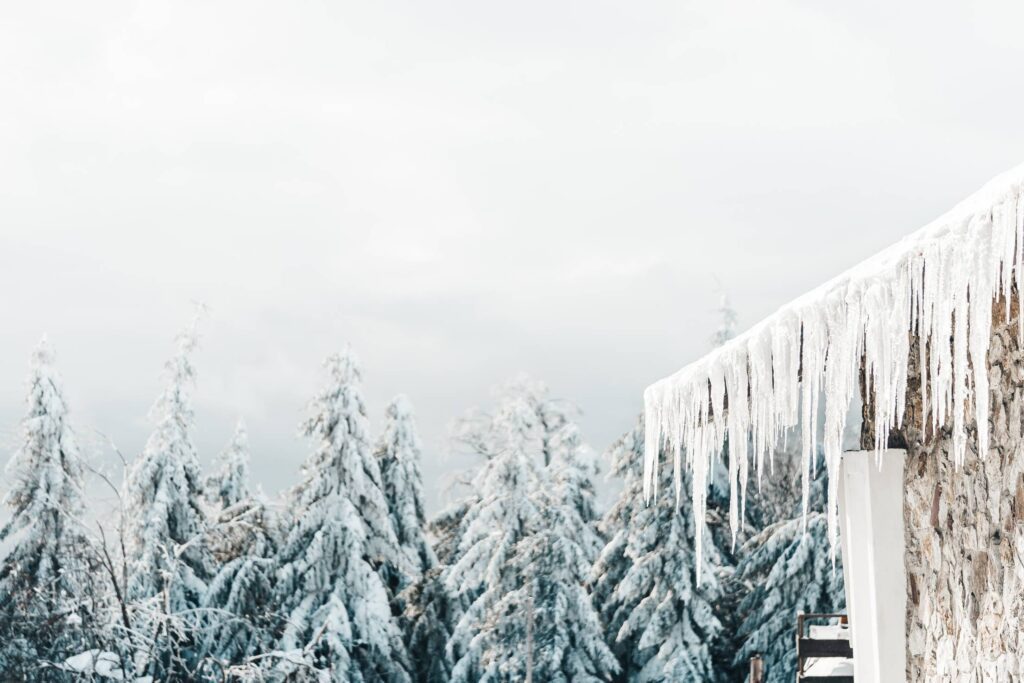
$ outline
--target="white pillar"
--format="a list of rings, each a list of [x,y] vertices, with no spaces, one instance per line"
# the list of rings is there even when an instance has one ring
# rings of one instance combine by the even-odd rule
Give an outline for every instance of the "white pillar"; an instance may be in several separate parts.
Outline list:
[[[848,613],[850,618],[855,677],[858,683],[894,683],[905,681],[906,655],[905,621],[906,615],[906,576],[904,560],[904,497],[903,476],[906,451],[893,449],[881,452],[881,462],[876,462],[875,452],[855,451],[843,453],[839,497],[841,532],[841,547]]]

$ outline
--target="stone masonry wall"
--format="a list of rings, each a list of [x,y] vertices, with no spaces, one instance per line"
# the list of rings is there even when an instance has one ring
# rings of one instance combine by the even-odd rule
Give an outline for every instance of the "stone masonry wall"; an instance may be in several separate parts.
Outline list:
[[[916,683],[1024,680],[1024,435],[1024,354],[1018,346],[1016,320],[1009,325],[995,325],[990,353],[991,415],[991,446],[984,458],[976,454],[976,440],[971,438],[967,461],[958,471],[952,459],[950,432],[922,433],[920,429],[920,400],[917,386],[911,385],[907,421],[903,431],[893,435],[890,445],[907,448],[904,507],[907,581],[907,680]],[[994,319],[1001,322],[1005,313],[1001,302],[995,306]]]

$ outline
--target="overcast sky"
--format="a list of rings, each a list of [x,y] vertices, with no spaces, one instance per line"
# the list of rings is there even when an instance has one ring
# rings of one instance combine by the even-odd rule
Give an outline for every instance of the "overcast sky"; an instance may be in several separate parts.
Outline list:
[[[599,450],[633,423],[644,386],[703,354],[715,323],[716,281],[730,293],[744,327],[940,214],[1000,171],[1024,160],[1022,3],[975,3],[952,10],[932,2],[628,1],[174,2],[8,2],[0,8],[0,428],[5,452],[14,443],[31,349],[45,331],[55,346],[79,433],[105,432],[130,456],[139,453],[151,426],[147,418],[175,332],[190,320],[193,299],[211,306],[197,360],[197,442],[205,462],[224,445],[239,414],[249,422],[256,475],[270,493],[292,484],[309,447],[295,436],[305,403],[318,387],[322,357],[350,341],[363,359],[369,409],[376,422],[391,395],[405,391],[416,405],[427,451],[424,469],[433,506],[442,476],[459,464],[444,455],[450,419],[488,400],[491,386],[525,370],[582,406],[585,434]]]

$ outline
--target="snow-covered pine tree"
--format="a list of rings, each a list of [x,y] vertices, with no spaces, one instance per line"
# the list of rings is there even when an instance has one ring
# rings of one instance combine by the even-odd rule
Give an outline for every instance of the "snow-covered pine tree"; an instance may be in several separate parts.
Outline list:
[[[238,419],[231,441],[218,457],[217,471],[206,478],[205,487],[207,498],[219,511],[230,508],[237,503],[250,497],[249,480],[249,465],[250,455],[247,429],[243,420]]]
[[[577,456],[578,436],[567,431],[563,438],[575,447],[563,449],[561,457],[550,460],[551,469],[539,469],[534,435],[538,419],[533,406],[521,397],[507,398],[493,421],[494,443],[500,444],[474,482],[480,497],[466,512],[459,559],[449,571],[448,587],[471,602],[452,635],[449,652],[456,659],[452,681],[517,681],[527,679],[551,681],[605,681],[617,670],[617,663],[604,642],[599,620],[584,586],[594,546],[594,528],[580,513],[587,496],[577,489],[582,483]]]
[[[128,599],[134,603],[137,629],[149,642],[139,643],[148,658],[147,667],[150,674],[164,678],[188,676],[195,665],[194,631],[197,621],[196,608],[200,607],[213,567],[206,539],[207,523],[202,503],[203,490],[199,462],[192,439],[193,415],[191,392],[195,379],[191,356],[197,344],[197,331],[195,323],[178,336],[176,353],[166,365],[167,385],[151,411],[157,424],[141,455],[132,465],[126,480],[126,510],[130,560]]]
[[[549,479],[539,496],[542,507],[542,524],[536,532],[521,541],[516,550],[513,568],[518,570],[524,585],[519,591],[518,600],[525,599],[531,646],[531,672],[533,679],[549,681],[609,681],[619,670],[619,664],[604,640],[603,627],[586,586],[592,566],[603,544],[597,530],[593,483],[590,477],[593,466],[584,452],[583,440],[578,427],[567,419],[550,443]],[[516,603],[516,596],[509,596],[508,604]]]
[[[711,342],[713,347],[719,347],[737,335],[738,316],[727,293],[723,292],[720,296],[719,307],[715,310],[719,317],[719,323],[711,337]]]
[[[416,430],[412,405],[404,395],[398,395],[388,405],[385,412],[385,424],[376,448],[376,456],[380,466],[383,488],[388,507],[390,520],[397,538],[404,576],[400,581],[390,587],[394,590],[401,588],[416,580],[436,564],[437,560],[425,535],[425,518],[420,464],[422,449]]]
[[[447,567],[455,563],[459,557],[459,545],[465,532],[464,525],[466,514],[471,508],[479,502],[480,496],[474,493],[447,506],[427,524],[428,533],[433,540],[432,547],[440,565]]]
[[[412,666],[412,680],[416,683],[448,683],[451,679],[453,663],[447,647],[461,612],[455,599],[445,583],[443,567],[435,566],[424,573],[418,580],[403,591],[396,600],[400,608],[400,622],[405,638],[406,647]]]
[[[278,536],[276,520],[261,492],[251,490],[249,480],[249,450],[247,434],[243,421],[239,420],[231,442],[221,455],[219,473],[207,480],[207,491],[216,506],[209,544],[219,569],[209,584],[204,601],[207,617],[203,632],[203,653],[218,662],[222,668],[244,666],[250,658],[272,648],[274,632],[279,620],[273,602]]]
[[[434,541],[432,549],[436,556],[436,564],[398,596],[397,601],[402,628],[413,671],[413,680],[417,683],[449,683],[453,666],[453,657],[447,648],[463,610],[463,606],[469,602],[469,596],[458,597],[457,591],[449,589],[445,579],[452,565],[459,557],[459,545],[465,530],[466,515],[479,501],[479,496],[473,494],[452,504],[430,521],[427,528]]]
[[[722,593],[719,576],[720,553],[710,533],[705,534],[699,586],[693,540],[695,527],[691,512],[680,508],[672,492],[669,459],[664,457],[662,492],[667,492],[648,505],[644,502],[642,480],[644,433],[643,419],[611,447],[612,472],[624,478],[625,486],[618,502],[607,514],[602,525],[609,539],[592,571],[594,602],[600,607],[606,629],[607,641],[622,665],[620,681],[715,681],[723,674],[712,660],[712,652],[723,628],[712,607]],[[684,488],[689,486],[688,472],[683,473]]]
[[[549,500],[542,510],[540,528],[516,544],[508,566],[500,570],[511,582],[509,587],[490,608],[480,628],[480,638],[490,638],[485,679],[507,681],[531,680],[568,682],[587,681],[610,681],[621,667],[605,642],[603,628],[585,585],[591,568],[590,550],[585,539],[592,535],[592,529],[579,518],[571,501],[564,502]]]
[[[45,337],[33,353],[26,416],[22,422],[20,443],[7,468],[13,482],[4,500],[12,516],[0,529],[0,540],[9,545],[9,552],[0,563],[0,670],[6,680],[49,680],[51,672],[44,668],[47,663],[57,663],[91,645],[86,639],[97,617],[89,577],[92,550],[81,523],[84,467],[68,417],[68,411],[59,376],[52,365],[53,356]]]
[[[820,512],[808,513],[805,531],[799,480],[800,462],[795,453],[783,450],[775,454],[775,475],[765,479],[761,491],[754,497],[751,511],[768,526],[746,541],[738,553],[739,560],[730,592],[740,596],[736,611],[735,664],[742,668],[753,654],[761,654],[765,662],[766,680],[772,683],[793,680],[796,670],[796,654],[791,641],[797,613],[840,613],[846,608],[842,569],[839,559],[833,569],[825,515]],[[811,483],[810,502],[813,511],[824,507],[828,483],[827,471],[820,451],[817,456],[816,475]]]
[[[552,397],[546,384],[525,374],[520,374],[501,385],[495,390],[499,408],[519,400],[528,406],[533,415],[526,427],[530,444],[527,450],[538,457],[539,465],[545,467],[551,463],[562,426],[572,422],[578,410],[572,403]],[[467,446],[472,452],[489,459],[503,447],[502,431],[495,423],[499,415],[475,409],[455,423],[454,440]]]
[[[597,470],[593,457],[585,443],[578,425],[567,419],[550,440],[551,458],[549,467],[551,483],[559,505],[569,506],[574,522],[578,520],[580,526],[575,538],[586,555],[588,566],[596,560],[604,544],[600,531],[600,517],[597,511],[595,490],[592,476]]]
[[[565,426],[572,423],[578,409],[572,403],[552,397],[548,385],[525,374],[521,374],[502,386],[501,393],[506,399],[521,398],[532,408],[536,416],[536,437],[540,439],[541,461],[545,467],[550,465],[560,445],[564,445],[562,431]]]
[[[540,524],[540,511],[537,506],[538,469],[528,450],[529,438],[535,418],[532,408],[523,400],[506,401],[493,422],[494,441],[500,443],[474,479],[474,488],[480,497],[466,510],[461,523],[463,533],[459,541],[457,555],[445,576],[448,589],[467,608],[461,616],[449,645],[449,652],[456,663],[452,680],[477,681],[483,676],[489,644],[479,632],[492,606],[507,592],[517,587],[513,576],[509,574],[509,561],[517,544]]]
[[[740,614],[745,615],[738,632],[740,646],[736,654],[736,665],[743,665],[755,654],[761,654],[765,662],[766,683],[781,683],[795,680],[797,665],[793,637],[797,613],[836,613],[845,610],[845,600],[842,567],[832,567],[826,520],[823,512],[808,513],[805,534],[804,520],[800,517],[775,523],[747,542],[742,550],[736,577],[752,587],[739,606]]]
[[[304,479],[291,493],[294,516],[280,552],[276,591],[286,622],[279,648],[297,654],[311,669],[298,667],[291,659],[278,668],[296,679],[328,671],[335,679],[356,682],[409,680],[407,657],[396,620],[392,617],[387,586],[378,569],[393,571],[398,561],[397,542],[389,520],[378,464],[371,451],[358,362],[350,350],[327,359],[328,384],[311,404],[311,413],[301,430],[315,442],[315,450],[304,466]]]

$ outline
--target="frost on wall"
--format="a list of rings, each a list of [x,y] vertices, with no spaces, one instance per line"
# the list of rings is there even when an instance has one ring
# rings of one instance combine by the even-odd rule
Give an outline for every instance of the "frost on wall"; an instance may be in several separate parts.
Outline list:
[[[873,410],[874,448],[882,451],[891,430],[903,426],[910,348],[914,343],[926,381],[920,382],[921,429],[951,427],[951,456],[958,467],[966,461],[968,422],[976,420],[978,452],[988,452],[989,379],[987,372],[994,300],[1024,288],[1024,166],[997,178],[941,218],[787,306],[742,335],[646,390],[645,496],[657,495],[656,462],[661,445],[674,454],[676,496],[680,495],[682,461],[692,470],[691,493],[697,523],[703,526],[710,466],[728,443],[732,530],[735,535],[751,461],[759,477],[766,457],[786,429],[801,426],[804,510],[806,514],[812,458],[818,439],[822,441],[831,479],[826,514],[833,549],[837,535],[837,471],[847,413],[861,382]],[[817,414],[822,405],[825,415],[823,433],[819,436]],[[1018,336],[1024,337],[1024,316],[1019,316]],[[1006,306],[1005,321],[1010,321],[1011,309]]]

